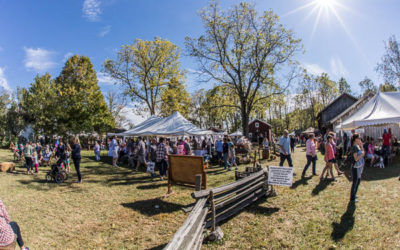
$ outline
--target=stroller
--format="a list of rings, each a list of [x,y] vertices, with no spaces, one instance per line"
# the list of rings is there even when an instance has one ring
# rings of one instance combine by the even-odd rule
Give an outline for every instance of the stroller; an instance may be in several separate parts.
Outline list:
[[[60,164],[55,164],[51,165],[51,169],[46,175],[46,180],[49,182],[53,180],[58,184],[60,184],[64,182],[64,181],[68,179],[68,174],[69,174],[65,167],[65,162],[61,162]]]

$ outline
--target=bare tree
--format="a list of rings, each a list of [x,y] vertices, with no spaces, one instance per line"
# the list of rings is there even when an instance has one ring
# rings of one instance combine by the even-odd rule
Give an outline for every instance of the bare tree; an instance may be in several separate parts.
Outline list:
[[[391,36],[388,41],[386,45],[385,43],[385,48],[386,52],[382,58],[382,60],[380,64],[379,62],[376,68],[376,71],[380,73],[388,83],[390,83],[394,85],[400,86],[400,43],[397,41],[395,36]]]
[[[226,11],[221,10],[215,1],[199,13],[205,28],[205,34],[197,38],[186,38],[186,48],[189,55],[197,59],[199,70],[206,81],[212,80],[220,85],[231,85],[232,94],[237,95],[239,99],[239,104],[229,105],[240,110],[242,121],[243,134],[248,136],[248,129],[249,117],[256,104],[284,91],[274,78],[275,72],[285,64],[292,63],[292,59],[295,53],[300,50],[300,40],[294,39],[292,31],[285,29],[278,21],[278,16],[271,11],[266,11],[259,17],[253,5],[246,3],[239,4]]]

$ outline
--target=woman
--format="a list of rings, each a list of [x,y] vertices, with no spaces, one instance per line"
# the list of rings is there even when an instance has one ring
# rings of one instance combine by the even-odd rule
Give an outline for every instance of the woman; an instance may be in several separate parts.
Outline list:
[[[94,148],[95,159],[96,161],[100,161],[100,146],[98,142],[96,140]]]
[[[366,155],[368,160],[369,158],[371,161],[371,166],[373,166],[378,158],[378,156],[379,155],[375,154],[375,148],[374,139],[371,137],[368,143],[367,150],[368,150]]]
[[[74,140],[74,144],[72,147],[72,152],[71,154],[75,168],[76,171],[78,176],[78,182],[76,183],[82,183],[82,178],[80,170],[81,154],[81,149],[80,142],[78,137],[75,137]]]
[[[0,249],[14,249],[15,247],[15,240],[18,244],[21,249],[22,250],[29,250],[29,248],[24,246],[24,244],[18,224],[15,222],[10,222],[10,220],[9,216],[1,199],[0,200]],[[15,235],[16,235],[16,239],[15,239]]]
[[[353,181],[351,189],[351,194],[350,201],[353,202],[357,202],[357,198],[356,194],[360,183],[364,165],[364,156],[365,152],[364,152],[361,139],[358,133],[355,133],[352,138],[351,141],[351,156],[354,158],[353,163],[351,168],[352,170],[352,177]]]
[[[113,166],[115,167],[119,167],[117,166],[118,156],[119,147],[118,143],[117,138],[118,137],[114,136],[111,142],[111,150],[113,161]]]
[[[327,137],[327,141],[325,144],[325,155],[324,159],[326,163],[326,165],[322,172],[322,173],[320,177],[321,181],[324,177],[325,171],[327,171],[327,177],[328,177],[330,173],[332,180],[335,180],[332,169],[332,165],[335,161],[335,157],[333,148],[331,143],[333,139],[331,135],[328,135]]]
[[[315,177],[316,175],[316,164],[317,156],[316,151],[317,147],[315,139],[315,135],[313,133],[311,134],[310,134],[308,139],[306,143],[306,153],[307,163],[304,168],[302,173],[302,177],[303,179],[305,175],[307,170],[311,164],[312,162],[312,172]]]
[[[338,174],[338,175],[342,175],[343,173],[339,168],[336,160],[337,148],[335,140],[335,134],[332,132],[331,132],[328,134],[332,137],[332,141],[331,143],[333,150],[335,158],[333,162],[332,163],[332,164],[335,168]]]

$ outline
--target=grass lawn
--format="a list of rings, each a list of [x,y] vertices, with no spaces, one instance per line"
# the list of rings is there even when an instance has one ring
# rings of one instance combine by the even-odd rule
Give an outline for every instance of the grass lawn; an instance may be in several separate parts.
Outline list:
[[[48,168],[40,168],[40,172],[37,176],[26,175],[22,164],[18,165],[16,173],[0,173],[0,197],[6,206],[11,218],[20,224],[26,244],[33,249],[160,249],[166,244],[188,215],[180,209],[194,201],[190,196],[192,189],[174,186],[175,195],[163,199],[167,189],[166,181],[152,180],[144,173],[135,173],[126,168],[112,168],[108,162],[95,162],[92,152],[83,152],[82,166],[83,184],[75,184],[76,176],[72,165],[72,175],[64,184],[46,183],[45,176]],[[363,248],[400,248],[400,235],[399,182],[397,178],[400,171],[399,159],[395,159],[391,167],[384,169],[365,169],[358,193],[359,201],[355,206],[348,205],[350,185],[348,170],[344,176],[338,177],[336,182],[320,181],[318,177],[310,178],[311,168],[306,179],[300,180],[300,174],[305,162],[305,154],[302,148],[297,148],[294,157],[295,171],[299,174],[295,177],[293,188],[276,187],[277,196],[263,200],[246,209],[242,213],[221,225],[225,235],[222,242],[207,245],[203,245],[203,249],[271,249],[286,248],[305,249],[336,248],[356,249]],[[211,168],[208,174],[208,186],[213,187],[234,181],[234,171],[226,172],[219,168]],[[8,150],[0,150],[0,161],[10,161],[12,157]],[[323,165],[321,156],[316,171],[321,173]],[[276,165],[277,162],[265,162],[261,165]]]

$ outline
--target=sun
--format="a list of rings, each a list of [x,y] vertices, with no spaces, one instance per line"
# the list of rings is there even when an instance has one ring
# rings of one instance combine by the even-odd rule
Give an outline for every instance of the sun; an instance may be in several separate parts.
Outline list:
[[[334,6],[337,5],[337,1],[335,0],[316,0],[314,1],[316,5],[318,5],[320,8],[329,9],[336,7]]]

